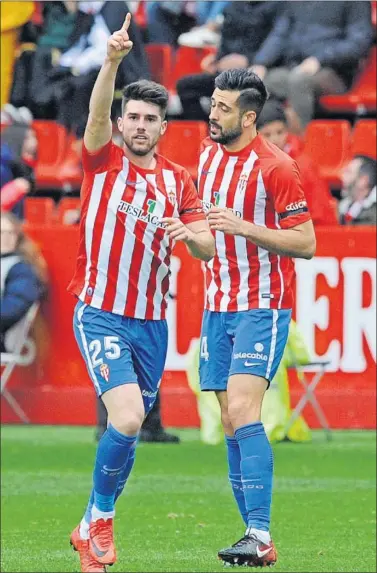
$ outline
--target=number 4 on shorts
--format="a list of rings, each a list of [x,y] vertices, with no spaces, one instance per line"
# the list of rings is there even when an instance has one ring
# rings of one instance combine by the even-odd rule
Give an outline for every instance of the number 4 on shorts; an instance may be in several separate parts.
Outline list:
[[[207,336],[203,336],[201,340],[200,355],[205,361],[208,361],[209,359],[209,355],[207,341]]]

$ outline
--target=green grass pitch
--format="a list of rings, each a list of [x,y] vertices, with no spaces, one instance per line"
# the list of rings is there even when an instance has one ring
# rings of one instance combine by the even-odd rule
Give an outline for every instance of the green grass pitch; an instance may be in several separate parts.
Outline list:
[[[197,430],[180,431],[181,445],[141,444],[137,451],[135,467],[125,491],[118,503],[115,530],[119,561],[110,569],[111,573],[126,572],[212,572],[225,571],[217,559],[217,550],[234,542],[243,535],[244,529],[236,509],[227,480],[224,445],[213,447],[199,443]],[[331,442],[325,442],[322,432],[314,432],[313,443],[300,445],[287,443],[275,444],[275,475],[272,520],[272,533],[279,552],[279,560],[273,572],[375,572],[376,568],[375,434],[371,432],[335,432]],[[81,518],[90,488],[92,465],[95,449],[93,428],[4,426],[2,430],[1,572],[79,572],[77,557],[69,547],[69,534]]]

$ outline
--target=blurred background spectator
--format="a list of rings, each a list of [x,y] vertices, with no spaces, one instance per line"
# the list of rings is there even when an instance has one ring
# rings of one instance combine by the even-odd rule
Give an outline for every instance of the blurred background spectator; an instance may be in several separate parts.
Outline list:
[[[376,172],[377,164],[375,160],[369,157],[361,155],[356,155],[345,167],[342,174],[342,180],[343,184],[342,193],[343,198],[340,202],[339,207],[339,214],[340,222],[345,225],[376,225]]]
[[[319,95],[331,93],[342,93],[350,88],[360,65],[360,60],[367,55],[373,39],[370,2],[364,1],[353,2],[341,1],[313,1],[309,2],[284,2],[284,13],[279,17],[260,51],[255,55],[252,68],[265,82],[270,93],[284,101],[288,101],[291,107],[291,126],[300,133],[314,116],[316,101]]]
[[[34,302],[41,300],[46,293],[48,281],[47,265],[35,244],[24,234],[20,221],[13,214],[1,212],[1,320],[0,343],[2,352],[12,350],[6,347],[6,335],[25,315]]]
[[[183,34],[178,38],[178,44],[180,45],[199,48],[204,46],[213,45],[217,46],[220,40],[219,30],[223,20],[223,14],[224,10],[230,2],[228,1],[215,0],[207,1],[195,1],[196,17],[196,21],[198,25],[191,29],[190,31]]]
[[[224,20],[221,32],[220,46],[216,53],[209,54],[201,61],[202,74],[189,75],[180,79],[177,84],[177,90],[183,109],[183,118],[191,120],[208,120],[208,109],[203,109],[200,99],[204,97],[210,98],[214,89],[214,81],[217,75],[227,69],[238,67],[242,68],[251,65],[257,53],[262,47],[282,7],[282,3],[274,1],[258,2],[230,2],[224,12]]]
[[[265,105],[258,119],[257,127],[261,134],[271,142],[276,145],[296,161],[300,171],[302,184],[314,224],[317,225],[332,225],[337,224],[337,208],[335,199],[332,198],[330,191],[325,181],[321,179],[316,166],[309,156],[303,150],[303,140],[298,136],[290,132],[288,128],[288,123],[283,106],[277,100],[269,100]]]
[[[10,210],[21,219],[24,217],[23,206],[25,196],[34,191],[35,187],[35,181],[34,170],[37,158],[38,142],[35,132],[31,125],[15,123],[6,127],[2,133],[1,138],[1,192],[0,196],[1,210],[6,211]]]

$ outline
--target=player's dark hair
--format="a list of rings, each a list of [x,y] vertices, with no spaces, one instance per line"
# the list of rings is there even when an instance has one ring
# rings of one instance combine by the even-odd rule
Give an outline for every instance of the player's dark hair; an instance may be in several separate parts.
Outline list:
[[[155,82],[147,80],[139,80],[128,85],[123,89],[122,108],[122,116],[123,116],[127,103],[131,100],[142,101],[157,105],[160,109],[161,115],[163,119],[165,118],[168,102],[169,95],[167,89],[163,86]]]
[[[217,76],[215,80],[215,87],[223,91],[240,91],[238,102],[241,112],[250,111],[255,111],[257,118],[261,112],[265,103],[268,98],[268,92],[262,80],[254,73],[246,69],[230,69]]]
[[[368,156],[359,154],[354,157],[360,160],[361,164],[359,170],[358,176],[367,176],[370,190],[371,190],[376,186],[377,178],[376,170],[377,166],[377,162],[372,158]]]

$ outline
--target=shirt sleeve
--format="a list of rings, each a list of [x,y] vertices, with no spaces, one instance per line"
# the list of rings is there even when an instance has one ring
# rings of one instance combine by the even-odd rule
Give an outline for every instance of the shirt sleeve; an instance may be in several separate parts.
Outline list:
[[[276,166],[271,172],[269,184],[269,191],[271,192],[275,210],[278,215],[280,227],[284,229],[290,228],[303,223],[311,219],[307,203],[300,178],[299,171],[296,162],[289,162],[287,161]]]
[[[189,174],[184,172],[182,180],[182,186],[183,184],[179,209],[180,220],[185,224],[201,220],[207,220],[199,198],[198,193],[191,177]]]
[[[109,142],[99,149],[94,152],[89,152],[83,142],[82,149],[82,163],[84,172],[95,173],[100,173],[106,169],[115,145],[110,139]]]

